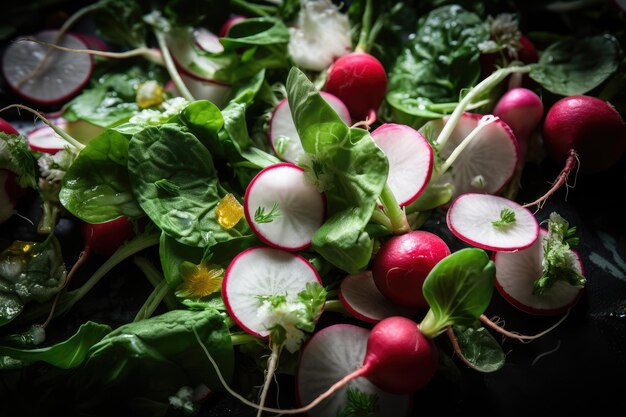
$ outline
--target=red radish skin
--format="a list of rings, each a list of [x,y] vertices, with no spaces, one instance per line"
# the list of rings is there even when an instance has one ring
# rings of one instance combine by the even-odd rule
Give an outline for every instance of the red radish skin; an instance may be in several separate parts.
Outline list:
[[[240,22],[246,19],[244,16],[239,15],[235,15],[235,16],[230,17],[221,27],[218,33],[219,37],[226,37],[231,27]]]
[[[350,113],[355,120],[365,120],[371,111],[376,112],[385,96],[387,88],[387,77],[384,67],[374,56],[364,52],[353,52],[337,59],[330,67],[324,90],[338,97],[348,108]]]
[[[372,266],[372,272],[376,285],[380,292],[393,302],[406,307],[419,308],[429,307],[422,292],[422,285],[431,269],[442,259],[451,254],[449,247],[441,238],[430,232],[417,230],[407,233],[392,237],[383,244],[375,256]]]
[[[595,173],[607,170],[618,162],[626,150],[626,125],[618,112],[607,102],[595,97],[583,95],[564,97],[552,105],[548,111],[543,128],[543,139],[545,148],[549,156],[559,164],[564,164],[570,155],[570,151],[574,150],[578,154],[580,174],[586,174]]]
[[[4,119],[0,117],[0,132],[2,132],[11,135],[18,135],[19,133],[11,124]]]
[[[94,224],[83,222],[81,225],[81,231],[85,247],[85,251],[90,250],[100,255],[109,256],[113,254],[125,241],[130,239],[134,234],[134,229],[133,225],[125,215],[117,219],[102,223]]]

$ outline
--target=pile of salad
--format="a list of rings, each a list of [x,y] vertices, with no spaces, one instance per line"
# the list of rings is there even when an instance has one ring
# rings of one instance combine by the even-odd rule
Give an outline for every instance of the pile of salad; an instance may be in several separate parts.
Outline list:
[[[569,212],[545,211],[553,200],[564,202],[579,178],[606,172],[623,163],[626,146],[626,7],[623,1],[500,1],[162,0],[103,0],[95,2],[36,2],[17,6],[1,20],[3,92],[0,126],[0,405],[3,415],[117,415],[160,416],[228,414],[228,407],[255,416],[298,414],[324,417],[417,416],[420,394],[467,371],[477,375],[497,372],[505,365],[509,348],[538,340],[567,321],[586,290],[585,258],[575,249],[581,240]],[[549,319],[539,332],[524,335],[487,311],[495,298],[508,302],[521,320]],[[528,186],[528,172],[546,161],[556,175]],[[45,30],[25,31],[33,13],[53,10]]]

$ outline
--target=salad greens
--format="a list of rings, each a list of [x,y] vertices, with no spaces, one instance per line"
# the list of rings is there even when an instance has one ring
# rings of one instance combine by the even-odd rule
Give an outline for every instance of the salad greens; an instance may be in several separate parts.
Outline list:
[[[502,343],[492,335],[498,325],[482,327],[495,288],[496,268],[487,251],[453,240],[441,217],[455,193],[455,186],[442,175],[449,166],[440,153],[465,111],[488,114],[507,84],[532,88],[548,104],[563,96],[587,94],[615,100],[617,109],[624,107],[624,32],[599,28],[562,33],[526,32],[526,5],[501,13],[511,2],[353,0],[345,4],[328,0],[161,0],[101,0],[75,12],[93,19],[97,35],[116,51],[150,51],[142,57],[122,58],[114,53],[96,57],[89,84],[57,109],[70,126],[65,149],[53,155],[30,148],[27,136],[0,132],[0,212],[13,213],[17,203],[9,191],[18,190],[16,199],[33,192],[44,215],[28,239],[20,240],[2,226],[0,269],[0,411],[45,414],[60,410],[88,415],[197,415],[207,392],[226,389],[202,348],[206,348],[223,378],[248,400],[266,399],[273,372],[293,377],[298,370],[299,353],[309,338],[326,325],[368,317],[351,306],[340,283],[346,275],[367,276],[381,246],[396,235],[423,228],[442,236],[453,250],[428,271],[421,287],[428,311],[409,311],[396,305],[386,315],[410,315],[423,336],[437,344],[443,363],[450,348],[472,371],[495,372],[506,364]],[[254,225],[277,224],[289,199],[248,208],[247,189],[260,171],[282,162],[280,149],[272,149],[270,124],[282,99],[288,100],[293,131],[305,152],[295,163],[303,172],[301,187],[312,187],[324,196],[324,219],[307,246],[296,252],[323,282],[309,283],[296,295],[274,287],[269,295],[249,294],[257,303],[254,312],[264,317],[268,339],[245,331],[221,290],[236,257],[247,250],[269,245]],[[321,95],[330,66],[317,70],[297,63],[312,52],[293,49],[310,37],[326,38],[327,24],[346,29],[342,35],[354,45],[337,55],[368,52],[381,61],[388,77],[384,103],[365,119],[346,123]],[[392,191],[395,160],[373,141],[370,131],[387,123],[404,124],[420,130],[434,151],[432,178],[416,200],[400,208]],[[529,291],[548,297],[558,281],[582,288],[586,281],[572,248],[578,242],[568,221],[553,212],[543,244],[543,270]],[[133,223],[134,235],[106,259],[90,259],[91,269],[74,270],[85,260],[72,249],[83,226],[106,223],[124,217]],[[113,320],[86,296],[112,298],[102,280],[148,285],[132,297],[139,302]],[[386,415],[378,396],[349,386],[337,417]],[[504,209],[486,222],[485,233],[505,233],[519,223],[512,210]],[[536,42],[539,60],[528,63],[523,57],[522,34]],[[284,189],[278,180],[266,190],[269,196],[282,192],[298,200],[298,189]],[[99,132],[75,140],[70,131],[81,123]],[[0,19],[0,38],[18,29]],[[438,137],[433,136],[433,123],[444,124]],[[24,401],[24,393],[37,393],[37,401]],[[262,265],[254,265],[255,275],[267,274]],[[469,141],[458,153],[473,152]],[[228,27],[226,19],[244,16]],[[380,318],[359,323],[366,328]],[[257,365],[243,371],[241,362]],[[446,332],[452,345],[440,341]],[[53,7],[55,2],[41,2],[41,7]],[[377,301],[363,301],[375,310]]]

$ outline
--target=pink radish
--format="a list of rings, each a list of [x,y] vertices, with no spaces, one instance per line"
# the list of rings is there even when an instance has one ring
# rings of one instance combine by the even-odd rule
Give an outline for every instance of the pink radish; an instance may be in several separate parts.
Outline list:
[[[418,198],[427,186],[432,173],[434,156],[432,148],[424,136],[415,130],[404,125],[385,123],[371,133],[372,139],[384,152],[389,162],[389,172],[387,182],[399,205],[404,206],[410,204]]]
[[[450,206],[447,213],[447,224],[452,233],[465,242],[482,249],[497,251],[515,251],[527,248],[537,241],[539,230],[539,226],[532,212],[513,201],[502,197],[487,194],[467,193],[455,199]]]
[[[216,60],[213,60],[199,53],[195,47],[197,44],[204,45],[210,48],[210,52],[216,52],[220,45],[219,42],[215,43],[215,35],[207,31],[194,31],[188,28],[180,28],[170,32],[166,38],[167,46],[175,63],[177,68],[183,73],[194,78],[211,82],[218,83],[212,77],[217,70],[221,68],[222,64]],[[197,40],[196,36],[200,36],[200,40]],[[209,42],[208,38],[214,39]]]
[[[230,86],[211,80],[193,75],[183,71],[179,76],[194,98],[198,100],[202,99],[211,101],[219,107],[223,107],[226,103],[227,96],[231,90]],[[165,89],[169,91],[175,96],[182,96],[172,81],[166,84]]]
[[[207,52],[214,53],[218,53],[223,51],[224,49],[223,45],[219,41],[219,37],[207,29],[205,28],[198,28],[194,30],[193,34],[195,41],[195,45],[202,50]]]
[[[418,312],[414,309],[406,308],[398,305],[382,294],[375,284],[371,271],[365,271],[356,275],[349,275],[343,278],[341,282],[338,295],[340,301],[345,309],[351,314],[358,319],[370,323],[376,323],[388,317],[397,316],[412,317]]]
[[[496,194],[508,183],[513,176],[518,159],[518,148],[517,141],[509,126],[501,120],[497,119],[485,123],[485,118],[482,114],[464,113],[440,150],[440,154],[443,159],[448,159],[457,152],[457,148],[462,149],[450,164],[446,163],[444,168],[439,167],[438,181],[452,183],[455,189],[453,197],[470,192]],[[449,117],[431,122],[433,137],[438,137]],[[483,123],[484,125],[469,142],[464,141],[474,131],[480,128]],[[449,166],[451,173],[445,173]]]
[[[97,254],[108,256],[112,255],[123,243],[131,238],[134,234],[134,227],[126,215],[116,219],[102,223],[94,224],[83,222],[81,225],[81,231],[85,247],[84,251],[88,252],[92,251]]]
[[[0,117],[0,132],[2,132],[11,135],[18,135],[19,133],[11,124],[4,119]]]
[[[548,233],[547,229],[541,229],[540,238],[532,245],[526,249],[511,253],[497,252],[492,256],[496,266],[496,288],[502,296],[514,306],[527,313],[538,315],[557,315],[563,313],[573,306],[580,298],[583,292],[583,287],[572,285],[564,281],[557,281],[546,293],[539,295],[533,293],[533,283],[543,274],[544,246]],[[572,249],[572,253],[576,261],[574,265],[577,272],[583,275],[583,265],[579,255]]]
[[[291,113],[288,101],[286,97],[277,104],[271,116],[269,130],[269,136],[272,147],[275,153],[282,159],[288,162],[296,163],[298,158],[304,153]],[[324,92],[319,92],[322,97],[337,113],[346,124],[351,124],[351,116],[345,104],[334,95]]]
[[[280,163],[268,167],[259,172],[248,185],[244,197],[244,210],[245,216],[254,233],[266,244],[286,250],[296,251],[309,247],[313,235],[324,221],[325,203],[323,195],[305,181],[304,170],[296,165],[285,163]]]
[[[342,56],[333,63],[329,70],[324,90],[338,97],[347,107],[352,117],[356,120],[365,120],[372,113],[376,113],[385,96],[387,88],[387,77],[386,72],[380,61],[370,54],[363,52],[355,52]]]
[[[296,378],[298,401],[303,404],[309,403],[330,386],[354,370],[355,364],[363,363],[366,353],[366,348],[370,331],[364,328],[347,324],[337,324],[325,328],[317,332],[306,345],[303,349]],[[394,416],[408,416],[410,411],[412,402],[410,396],[393,394],[388,393],[377,387],[366,378],[355,378],[340,389],[330,398],[308,412],[309,417],[317,417],[336,416],[339,410],[346,406],[346,392],[348,388],[356,389],[363,393],[378,396],[378,411],[372,415],[377,417]]]
[[[31,76],[38,64],[38,57],[43,57],[48,49],[47,47],[33,42],[13,42],[7,48],[3,56],[2,69],[8,85],[20,96],[39,105],[56,105],[64,102],[80,91],[83,86],[87,83],[92,72],[93,66],[92,58],[88,55],[65,52],[55,50],[50,53],[48,61],[42,70]],[[66,34],[60,41],[61,46],[74,49],[86,49],[85,43],[78,37],[72,34]],[[55,42],[58,31],[44,31],[31,36],[36,40],[46,42]]]
[[[437,263],[451,253],[445,242],[440,237],[430,232],[417,230],[400,235],[392,237],[384,243],[374,257],[372,265],[372,273],[375,284],[382,294],[390,300],[399,305],[415,308],[426,308],[428,305],[422,292],[422,285],[428,274]]]
[[[234,15],[228,19],[220,28],[218,34],[219,37],[226,37],[231,27],[240,22],[246,19],[244,16],[238,15]]]
[[[31,150],[38,152],[53,154],[64,149],[67,144],[67,142],[60,137],[50,126],[44,126],[43,127],[37,128],[27,134],[27,139]],[[50,121],[55,124],[60,128],[65,130],[68,122],[64,119],[58,118]]]

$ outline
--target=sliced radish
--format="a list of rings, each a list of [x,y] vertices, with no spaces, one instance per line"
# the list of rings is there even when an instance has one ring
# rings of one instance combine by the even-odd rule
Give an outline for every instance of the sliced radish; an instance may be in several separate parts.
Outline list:
[[[388,317],[397,316],[401,316],[409,318],[414,317],[418,310],[402,307],[397,304],[392,302],[380,292],[375,284],[371,271],[365,271],[359,274],[346,276],[341,283],[339,291],[339,299],[346,310],[356,318],[369,323],[376,323]]]
[[[193,31],[194,40],[197,47],[204,51],[212,53],[218,53],[223,51],[224,49],[223,45],[219,41],[219,37],[207,29],[205,28],[198,28]]]
[[[515,307],[529,314],[542,315],[556,315],[565,312],[577,302],[583,293],[583,287],[574,286],[564,281],[556,281],[552,287],[542,295],[533,295],[533,283],[542,275],[543,267],[544,250],[543,245],[548,231],[542,228],[540,232],[540,238],[532,245],[526,249],[512,253],[498,252],[493,255],[493,259],[496,266],[496,287],[500,294]],[[583,274],[583,267],[581,259],[578,253],[572,250],[577,261],[575,268],[578,273]]]
[[[2,132],[11,135],[18,135],[19,133],[9,122],[4,119],[0,117],[0,132]]]
[[[64,149],[67,144],[52,128],[47,125],[33,130],[27,134],[27,139],[30,149],[34,151],[53,154]],[[66,131],[67,122],[65,119],[58,118],[51,121],[62,129]]]
[[[430,179],[432,173],[434,156],[432,148],[424,136],[417,131],[405,125],[386,123],[374,130],[371,135],[376,144],[383,150],[389,162],[388,184],[400,206],[405,206],[415,201],[424,190]]]
[[[532,212],[511,200],[502,197],[486,194],[468,193],[460,196],[454,200],[447,212],[447,224],[452,233],[462,240],[472,245],[483,249],[497,251],[517,251],[528,247],[535,243],[539,235],[539,226]],[[501,220],[506,209],[512,212],[512,221],[499,226],[497,225]]]
[[[226,100],[231,88],[230,86],[218,83],[213,81],[190,75],[186,73],[181,73],[180,75],[182,80],[189,91],[196,100],[202,99],[210,101],[220,108],[226,104]],[[165,86],[165,89],[171,92],[174,97],[181,97],[173,82],[169,81]]]
[[[265,323],[272,320],[264,314],[261,298],[284,295],[289,302],[297,299],[298,293],[305,289],[307,283],[321,283],[321,278],[313,266],[304,258],[296,254],[273,248],[261,247],[252,247],[238,254],[230,264],[225,273],[222,285],[222,295],[229,314],[242,329],[258,337],[267,337],[270,333]]]
[[[448,173],[442,176],[438,182],[451,182],[455,188],[453,198],[465,193],[474,192],[496,194],[504,187],[513,176],[518,159],[518,148],[517,141],[510,127],[500,119],[484,127],[462,152],[452,165]],[[477,127],[480,120],[484,115],[471,113],[464,113],[452,133],[449,139],[440,151],[441,157],[446,160],[458,145]],[[437,137],[442,129],[447,118],[432,121],[432,137]]]
[[[310,245],[312,236],[323,223],[325,210],[325,203],[323,195],[314,187],[305,181],[304,170],[298,166],[288,163],[280,163],[265,168],[256,175],[247,187],[244,198],[244,212],[247,220],[254,233],[265,243],[272,246],[287,250],[295,251],[303,249]]]
[[[52,50],[44,67],[33,77],[23,82],[38,66],[41,59],[48,52],[48,47],[32,42],[23,41],[10,43],[5,52],[2,64],[2,70],[9,86],[19,95],[28,100],[40,105],[54,105],[62,103],[80,91],[88,81],[93,69],[92,59],[90,55]],[[67,34],[57,43],[61,46],[74,49],[87,49],[86,45],[79,37],[72,34]],[[57,39],[58,31],[44,31],[30,36],[34,39],[45,42],[54,43]]]
[[[354,371],[364,360],[370,331],[357,326],[346,324],[337,324],[325,328],[317,332],[304,347],[296,377],[298,401],[302,404],[307,404],[335,383]],[[335,416],[347,403],[346,391],[349,387],[367,394],[375,394],[378,398],[378,409],[374,415],[378,417],[395,416],[409,416],[412,404],[411,395],[398,395],[385,392],[363,377],[358,377],[349,382],[341,388],[332,396],[324,401],[307,413],[311,416],[316,417]]]
[[[228,19],[221,27],[218,33],[219,37],[226,37],[231,27],[240,22],[245,20],[247,18],[246,17],[239,15],[234,15]]]
[[[175,62],[177,67],[185,74],[201,80],[217,83],[213,78],[216,71],[222,67],[222,63],[218,61],[202,55],[199,51],[197,40],[195,36],[198,33],[206,35],[206,32],[196,32],[191,28],[178,28],[169,32],[166,39],[167,45]],[[201,37],[200,44],[208,44],[206,37]]]
[[[283,160],[289,162],[296,163],[298,157],[304,154],[300,139],[295,126],[287,99],[285,98],[277,104],[271,117],[269,131],[269,136],[274,152]],[[351,123],[351,117],[347,108],[343,102],[335,96],[329,93],[323,92],[319,92],[322,97],[335,111],[343,121],[347,124]]]

